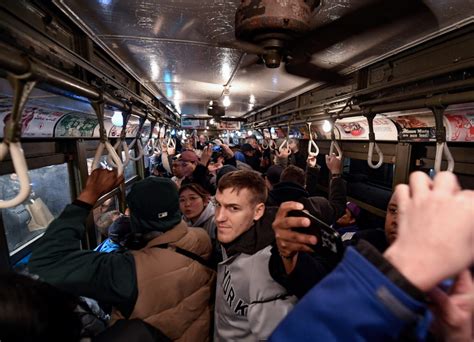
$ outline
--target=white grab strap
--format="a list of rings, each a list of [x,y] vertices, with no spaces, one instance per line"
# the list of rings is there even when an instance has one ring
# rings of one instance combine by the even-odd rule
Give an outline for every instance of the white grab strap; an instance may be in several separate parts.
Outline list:
[[[26,162],[23,151],[19,142],[11,142],[8,147],[6,143],[1,143],[0,148],[3,158],[6,154],[5,149],[10,152],[15,171],[18,177],[19,184],[20,188],[19,192],[15,198],[8,200],[0,200],[0,208],[7,208],[14,207],[22,203],[29,197],[30,193],[31,187],[28,174],[28,170]]]
[[[368,155],[368,159],[367,159],[369,167],[371,167],[373,169],[377,169],[382,165],[383,161],[383,157],[384,157],[383,153],[376,142],[369,142],[369,148]],[[373,162],[373,158],[374,146],[379,158],[378,163],[374,165]]]
[[[130,155],[129,148],[125,140],[118,139],[116,143],[115,143],[113,147],[122,162],[123,167],[127,166],[130,160]],[[113,167],[117,167],[113,161],[112,156],[109,154],[107,158],[107,163],[109,164]],[[122,156],[122,151],[123,151],[125,155],[125,159],[122,159],[123,155]]]
[[[144,157],[144,153],[143,146],[141,140],[142,139],[136,138],[132,142],[129,147],[131,149],[135,144],[136,142],[138,149],[138,156],[133,158],[129,152],[129,159],[133,161],[137,161]]]
[[[332,140],[334,141],[331,141],[329,153],[330,156],[334,154],[334,149],[336,149],[337,154],[336,156],[340,158],[342,158],[342,150],[339,145],[337,141],[336,140]]]
[[[102,142],[102,140],[99,144],[97,149],[95,155],[92,165],[92,169],[100,168],[100,159],[102,155],[104,148],[106,148],[108,152],[108,153],[117,169],[117,176],[120,177],[123,173],[123,165],[121,160],[117,154],[117,153],[109,141]]]
[[[319,148],[316,143],[313,139],[313,135],[311,129],[311,124],[309,121],[308,123],[309,136],[308,151],[308,155],[311,157],[317,157],[319,154]]]
[[[455,163],[451,153],[448,147],[446,142],[441,142],[443,143],[437,143],[436,146],[436,154],[434,166],[435,172],[437,173],[441,171],[441,165],[443,152],[448,162],[447,171],[453,172]]]
[[[288,149],[288,138],[285,138],[283,142],[281,144],[278,149],[280,153],[284,150],[282,149]]]

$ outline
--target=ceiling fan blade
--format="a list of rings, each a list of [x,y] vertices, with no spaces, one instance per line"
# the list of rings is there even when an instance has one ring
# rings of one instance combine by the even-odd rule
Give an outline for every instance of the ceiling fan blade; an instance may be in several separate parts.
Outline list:
[[[310,79],[316,81],[320,81],[339,85],[344,84],[347,78],[337,72],[332,70],[319,67],[309,62],[305,62],[293,63],[290,61],[285,64],[285,70],[290,74]]]
[[[259,55],[264,54],[266,53],[265,49],[257,45],[247,42],[239,40],[233,40],[235,41],[225,42],[218,42],[218,46],[220,47],[234,49],[240,50],[250,54],[255,54]]]
[[[403,21],[403,20],[415,18],[432,27],[438,27],[437,19],[428,6],[425,5],[422,0],[374,0],[337,19],[322,26],[318,27],[293,41],[290,48],[294,55],[303,55],[313,54],[323,50],[337,43],[364,33]]]

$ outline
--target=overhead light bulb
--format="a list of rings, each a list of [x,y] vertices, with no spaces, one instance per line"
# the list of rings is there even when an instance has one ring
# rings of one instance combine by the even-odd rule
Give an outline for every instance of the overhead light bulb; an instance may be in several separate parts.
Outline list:
[[[215,120],[214,119],[210,119],[209,123],[213,125],[214,123],[215,125]]]
[[[251,104],[255,104],[256,102],[255,96],[253,94],[251,95],[250,96],[249,103]]]
[[[253,132],[250,130],[247,132],[248,137],[249,136],[251,136]]]
[[[206,126],[206,129],[209,129],[209,126]]]
[[[123,119],[122,112],[120,111],[114,111],[114,113],[111,120],[113,125],[115,126],[122,127],[123,125]]]
[[[171,132],[171,135],[175,136],[176,135],[176,131],[174,128]]]
[[[331,131],[332,127],[331,123],[327,120],[325,120],[323,124],[323,131],[327,133]]]
[[[223,99],[223,106],[226,107],[230,106],[231,105],[231,101],[229,95],[225,95]]]

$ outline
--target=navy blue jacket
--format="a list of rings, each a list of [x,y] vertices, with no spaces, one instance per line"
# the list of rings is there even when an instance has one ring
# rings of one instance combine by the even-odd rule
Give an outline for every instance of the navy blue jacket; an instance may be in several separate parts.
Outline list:
[[[290,313],[280,324],[272,334],[270,340],[274,342],[285,341],[395,341],[407,327],[415,326],[417,337],[423,339],[427,331],[430,316],[423,299],[423,294],[411,284],[372,247],[367,247],[365,242],[365,248],[371,249],[369,253],[373,255],[378,254],[374,260],[369,261],[366,254],[362,255],[354,247],[349,247],[343,259],[336,269],[320,282],[304,297],[300,301]]]

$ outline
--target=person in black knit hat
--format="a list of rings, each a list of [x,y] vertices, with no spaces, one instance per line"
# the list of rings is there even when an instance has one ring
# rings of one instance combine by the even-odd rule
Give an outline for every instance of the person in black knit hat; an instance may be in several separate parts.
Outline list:
[[[84,223],[97,199],[123,182],[123,177],[117,177],[115,171],[94,170],[88,179],[85,189],[71,205],[67,206],[61,215],[51,223],[32,255],[29,265],[30,272],[37,274],[45,281],[75,295],[89,297],[113,306],[112,319],[138,318],[146,321],[173,340],[179,339],[197,341],[205,341],[209,335],[211,315],[210,299],[215,285],[215,271],[206,264],[212,252],[211,242],[207,232],[199,228],[189,228],[181,219],[177,186],[169,178],[149,177],[134,184],[126,200],[130,209],[131,236],[139,237],[139,249],[123,253],[102,253],[81,249],[80,244],[85,228]]]

